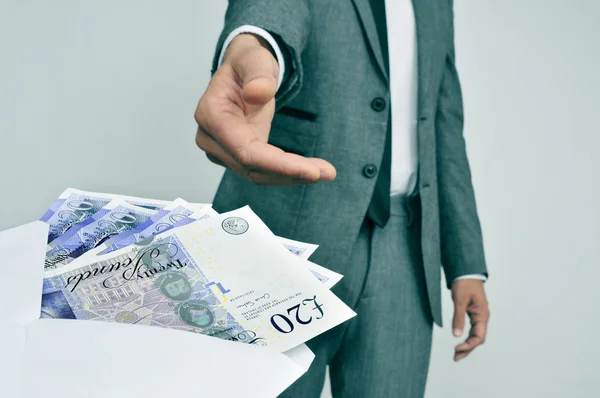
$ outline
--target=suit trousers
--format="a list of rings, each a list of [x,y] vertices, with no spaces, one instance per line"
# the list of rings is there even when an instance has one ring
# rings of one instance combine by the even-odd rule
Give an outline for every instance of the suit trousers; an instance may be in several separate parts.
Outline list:
[[[350,260],[338,269],[345,277],[331,290],[356,312],[357,316],[308,342],[316,357],[308,372],[283,393],[281,397],[306,398],[320,397],[328,364],[333,398],[354,398],[423,397],[425,388],[430,358],[433,322],[428,302],[421,252],[420,201],[395,195],[391,200],[391,216],[383,230],[365,218],[353,248]]]

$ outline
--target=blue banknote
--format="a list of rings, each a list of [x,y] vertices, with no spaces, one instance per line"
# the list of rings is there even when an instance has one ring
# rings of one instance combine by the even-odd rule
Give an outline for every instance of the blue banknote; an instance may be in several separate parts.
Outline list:
[[[59,268],[46,270],[44,274],[41,317],[105,321],[172,328],[250,344],[266,346],[282,352],[305,342],[355,315],[352,311],[331,293],[323,281],[319,282],[310,272],[311,263],[292,255],[248,206],[233,212],[212,216],[206,220],[175,228],[135,244],[89,261],[83,258]],[[297,249],[302,243],[292,242]]]
[[[68,187],[50,207],[40,219],[40,220],[49,224],[49,228],[48,243],[50,243],[65,233],[73,226],[86,220],[106,205],[112,200],[118,198],[122,198],[128,203],[153,210],[161,209],[165,207],[169,202],[158,200],[132,197],[102,193],[88,192]]]
[[[67,232],[50,243],[45,262],[45,269],[57,268],[69,263],[104,242],[112,236],[135,228],[149,219],[157,211],[129,204],[122,199],[114,199],[89,218],[73,227]]]
[[[40,220],[45,222],[49,225],[48,244],[65,233],[74,225],[82,222],[86,220],[97,212],[112,200],[111,198],[101,197],[92,197],[84,194],[74,193],[65,198],[59,198]]]
[[[170,211],[160,211],[150,218],[149,222],[142,224],[138,228],[123,233],[117,236],[107,243],[107,247],[98,253],[98,255],[106,254],[119,249],[145,240],[174,228],[186,225],[192,222],[209,217],[211,213],[203,213],[200,217],[195,213],[193,208],[186,203],[177,204],[175,200],[176,206]]]
[[[195,332],[215,337],[260,345],[254,332],[246,331],[223,306],[223,297],[217,297],[210,288],[211,282],[175,234],[162,239],[158,239],[145,246],[139,246],[108,261],[95,262],[43,279],[42,318],[82,319],[157,326]]]

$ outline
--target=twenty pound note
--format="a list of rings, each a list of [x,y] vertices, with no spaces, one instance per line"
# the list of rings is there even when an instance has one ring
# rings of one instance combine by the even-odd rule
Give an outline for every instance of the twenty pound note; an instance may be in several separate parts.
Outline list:
[[[114,199],[89,218],[73,227],[69,231],[53,241],[48,245],[49,249],[46,254],[45,269],[57,268],[69,263],[101,244],[110,237],[135,228],[149,219],[157,211],[129,204],[122,199]]]
[[[247,207],[171,230],[149,240],[115,251],[99,260],[85,265],[74,266],[70,264],[62,268],[47,271],[43,289],[42,316],[72,318],[149,325],[178,329],[250,344],[268,346],[282,352],[294,347],[353,317],[355,313],[316,279],[307,268],[296,263],[306,261],[290,254],[250,208]]]
[[[134,197],[110,194],[84,191],[72,188],[67,188],[46,212],[40,220],[49,224],[48,244],[58,238],[75,225],[86,220],[100,210],[111,201],[118,198],[124,199],[127,203],[153,210],[159,210],[166,206],[169,202],[159,200],[139,198]]]
[[[168,231],[172,228],[186,225],[197,220],[207,218],[218,213],[208,205],[191,204],[180,198],[178,198],[163,209],[159,211],[141,224],[134,228],[113,236],[103,244],[97,246],[93,249],[88,251],[78,259],[79,263],[88,263],[94,260],[95,256],[106,254]]]

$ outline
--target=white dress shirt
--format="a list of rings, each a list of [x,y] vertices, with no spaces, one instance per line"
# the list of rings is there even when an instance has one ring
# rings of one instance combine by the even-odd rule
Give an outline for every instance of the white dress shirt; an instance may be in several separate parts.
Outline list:
[[[391,106],[392,140],[391,195],[408,195],[416,189],[418,162],[417,137],[417,95],[418,89],[417,44],[414,10],[411,0],[386,0],[386,15],[387,19]],[[285,70],[285,62],[279,46],[271,35],[265,30],[255,26],[245,25],[236,29],[226,38],[219,59],[219,66],[223,61],[225,51],[233,39],[241,33],[251,33],[261,36],[273,47],[280,67],[278,87],[281,85]],[[455,279],[476,279],[487,280],[483,274],[465,275]]]

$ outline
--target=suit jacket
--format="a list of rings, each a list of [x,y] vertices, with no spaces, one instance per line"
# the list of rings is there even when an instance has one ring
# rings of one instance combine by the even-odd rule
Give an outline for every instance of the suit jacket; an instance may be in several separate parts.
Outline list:
[[[376,180],[362,171],[367,164],[381,164],[389,112],[379,112],[371,105],[375,97],[390,101],[389,81],[369,0],[230,0],[225,19],[225,25],[217,44],[213,66],[215,71],[223,41],[232,30],[246,24],[258,26],[270,32],[283,46],[289,57],[289,75],[276,95],[276,112],[272,123],[269,142],[287,151],[310,157],[323,157],[336,167],[338,174],[335,181],[307,186],[287,187],[270,187],[255,185],[226,170],[214,201],[216,211],[228,211],[248,204],[277,235],[321,245],[311,260],[333,270],[348,259],[369,205]],[[481,233],[463,135],[463,111],[460,84],[455,65],[454,36],[452,0],[413,0],[417,31],[418,65],[418,125],[419,185],[422,213],[422,252],[430,307],[434,321],[441,326],[441,266],[449,282],[461,275],[479,273],[487,275]]]

